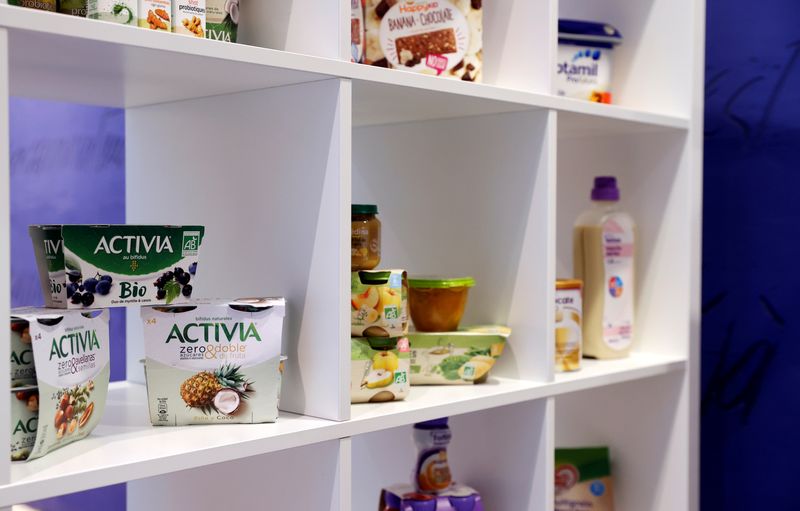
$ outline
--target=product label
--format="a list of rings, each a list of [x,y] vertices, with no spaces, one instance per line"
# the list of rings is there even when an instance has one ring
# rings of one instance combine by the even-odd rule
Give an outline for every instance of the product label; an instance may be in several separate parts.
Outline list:
[[[109,364],[110,353],[108,323],[109,312],[95,310],[85,312],[38,309],[18,309],[12,311],[12,317],[28,321],[38,386],[38,417],[35,442],[30,451],[28,459],[38,458],[53,450],[86,437],[99,422],[104,410],[110,373]]]
[[[555,456],[555,511],[574,511],[578,510],[595,511],[614,511],[613,488],[608,450],[604,447],[590,447],[588,448],[578,448],[556,449]]]
[[[171,22],[172,0],[139,0],[138,7],[138,26],[144,28],[148,28],[152,30],[171,31]]]
[[[280,352],[285,303],[284,299],[249,299],[232,302],[170,307],[145,307],[141,310],[145,341],[145,364],[151,420],[154,425],[273,422],[277,417],[277,402],[280,383]]]
[[[606,100],[610,91],[611,71],[611,49],[562,43],[558,45],[558,58],[556,66],[555,79],[556,95],[599,102],[610,102],[610,99]]]
[[[87,0],[87,17],[89,18],[116,23],[130,25],[137,25],[137,0]]]
[[[66,225],[62,226],[31,226],[29,230],[37,257],[42,285],[50,307],[89,308],[108,307],[129,304],[186,303],[192,295],[200,246],[204,231],[201,226],[178,227],[121,225],[117,226]]]
[[[173,0],[173,31],[180,34],[203,38],[205,37],[206,12],[206,0]]]
[[[580,286],[575,288],[557,289],[556,294],[555,357],[556,371],[573,371],[579,369],[582,355],[582,325],[581,321],[582,309],[582,295]]]
[[[411,345],[411,385],[448,384],[471,384],[485,381],[496,360],[502,353],[508,332],[487,333],[463,331],[447,333],[427,333],[415,332],[408,335]]]
[[[81,17],[86,17],[87,11],[87,0],[60,0],[59,5],[59,12],[70,15]]]
[[[364,49],[365,42],[364,39],[364,9],[363,0],[351,0],[351,62],[355,62],[359,63],[363,61]]]
[[[603,224],[603,245],[606,291],[603,314],[603,341],[610,348],[614,350],[625,350],[631,346],[633,334],[634,297],[634,228],[629,218],[624,215],[611,215]]]
[[[9,0],[8,3],[10,5],[15,5],[30,8],[49,11],[56,11],[56,0]]]
[[[470,32],[465,15],[448,0],[409,0],[395,3],[384,15],[380,27],[380,42],[385,56],[392,66],[410,68],[414,70],[430,69],[439,74],[452,68],[462,61],[470,43]]]

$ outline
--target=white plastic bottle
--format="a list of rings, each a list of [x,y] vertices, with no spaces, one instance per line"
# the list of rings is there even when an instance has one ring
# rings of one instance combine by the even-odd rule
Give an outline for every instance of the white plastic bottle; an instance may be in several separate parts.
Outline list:
[[[604,176],[595,178],[591,194],[592,208],[581,214],[576,221],[573,232],[573,257],[575,278],[582,280],[584,285],[583,308],[583,356],[601,359],[621,358],[629,354],[633,340],[634,326],[634,307],[635,251],[637,232],[635,223],[630,215],[619,209],[620,194],[615,177]]]

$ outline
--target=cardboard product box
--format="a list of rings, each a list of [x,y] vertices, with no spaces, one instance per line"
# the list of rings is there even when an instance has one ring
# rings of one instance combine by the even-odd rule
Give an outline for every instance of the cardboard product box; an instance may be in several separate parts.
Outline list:
[[[34,459],[88,436],[100,421],[104,411],[110,376],[109,313],[105,310],[72,311],[30,307],[11,310],[11,323],[27,323],[36,370],[36,385],[12,390],[11,443],[12,460]]]
[[[484,327],[474,327],[454,332],[429,333],[425,332],[409,332],[411,352],[411,385],[446,385],[483,383],[487,379],[491,368],[502,353],[507,339],[511,332],[509,328],[497,326],[488,326]]]
[[[144,337],[146,383],[151,423],[156,426],[176,426],[192,424],[222,424],[275,422],[278,416],[278,403],[281,380],[281,356],[282,332],[286,306],[285,298],[244,298],[228,301],[195,301],[190,305],[141,307]]]
[[[421,73],[481,83],[483,58],[482,45],[483,15],[481,0],[366,0],[365,9],[366,38],[365,63],[382,67],[396,68]]]
[[[375,402],[402,400],[408,395],[410,389],[409,372],[409,349],[408,338],[351,338],[351,382],[350,391],[352,403]]]
[[[48,307],[73,309],[100,308],[128,305],[166,304],[187,303],[193,294],[200,246],[204,235],[203,226],[75,225],[36,225],[28,227],[37,261],[42,291]]]
[[[406,270],[365,270],[351,273],[351,335],[363,337],[398,337],[405,336],[408,332],[408,290]]]
[[[87,18],[127,25],[136,26],[137,24],[138,0],[87,0],[86,13]]]
[[[138,0],[138,26],[142,28],[148,28],[152,30],[172,32],[172,0]]]
[[[555,511],[573,511],[577,509],[589,511],[614,511],[614,500],[609,449],[604,447],[570,448],[556,448],[555,453]]]
[[[173,0],[172,23],[172,31],[178,34],[202,38],[206,37],[206,0]]]

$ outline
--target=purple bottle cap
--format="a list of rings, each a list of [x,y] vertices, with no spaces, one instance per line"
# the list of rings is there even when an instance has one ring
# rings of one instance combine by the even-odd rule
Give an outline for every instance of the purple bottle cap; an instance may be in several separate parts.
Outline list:
[[[436,429],[443,428],[448,426],[448,418],[444,417],[446,418],[441,418],[422,422],[414,424],[414,428],[426,430],[427,429]]]
[[[453,496],[449,497],[450,505],[457,511],[473,511],[475,507],[476,501],[475,495],[469,495],[467,496]]]
[[[591,200],[596,201],[618,201],[620,197],[620,193],[617,184],[616,176],[599,176],[594,178],[594,186],[591,192]]]

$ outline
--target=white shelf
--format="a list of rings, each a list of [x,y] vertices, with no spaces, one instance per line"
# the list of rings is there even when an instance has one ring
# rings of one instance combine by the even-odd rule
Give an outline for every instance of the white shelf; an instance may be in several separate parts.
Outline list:
[[[683,359],[647,354],[634,354],[628,359],[612,361],[585,361],[585,368],[578,372],[558,375],[553,383],[539,383],[493,377],[486,384],[471,386],[415,386],[407,400],[389,403],[353,405],[351,421],[337,422],[285,413],[273,424],[220,426],[154,427],[149,424],[145,386],[134,383],[118,382],[111,385],[103,421],[87,439],[54,452],[41,459],[12,464],[11,484],[0,487],[0,506],[95,488],[301,446],[384,430],[425,420],[468,413],[618,383],[642,379],[683,370],[686,364]]]
[[[353,120],[355,126],[459,117],[540,109],[552,109],[594,119],[591,126],[608,119],[614,127],[620,123],[659,129],[689,129],[688,117],[636,110],[613,105],[603,105],[503,87],[447,79],[252,46],[199,39],[34,10],[0,5],[0,28],[8,28],[11,51],[10,83],[11,95],[126,108],[331,79],[349,79],[354,81]]]

